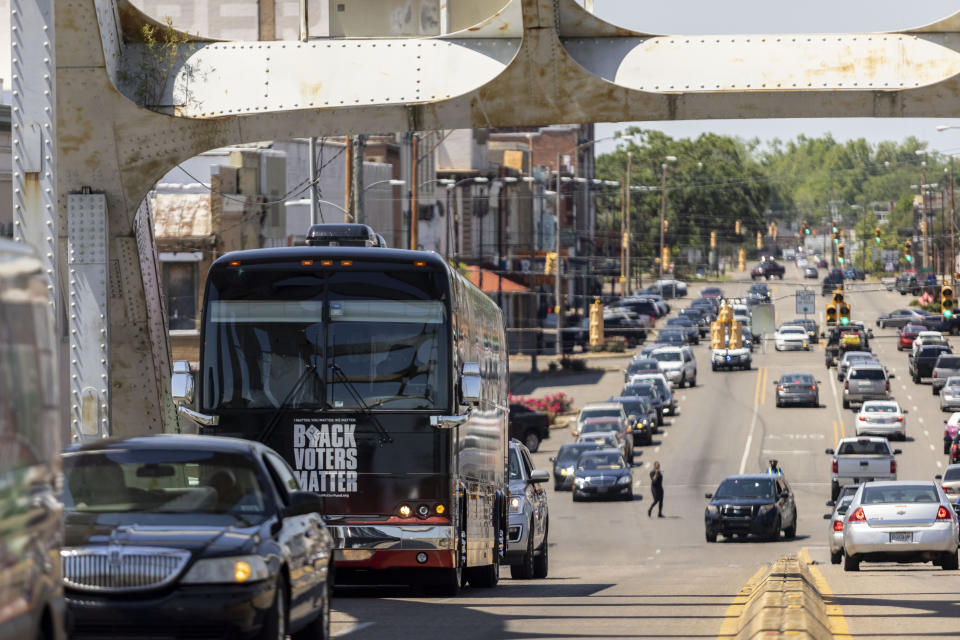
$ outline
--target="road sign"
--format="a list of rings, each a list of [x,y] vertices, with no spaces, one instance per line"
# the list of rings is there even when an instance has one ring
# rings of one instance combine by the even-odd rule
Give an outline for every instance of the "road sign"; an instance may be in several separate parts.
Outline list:
[[[812,290],[803,289],[805,290],[797,290],[795,295],[796,303],[796,314],[815,314],[815,292]]]
[[[899,259],[899,254],[897,250],[883,249],[881,252],[881,261],[886,264],[892,263],[896,264]]]
[[[769,303],[755,305],[751,314],[751,319],[752,331],[755,336],[762,336],[763,334],[776,332],[774,305]]]

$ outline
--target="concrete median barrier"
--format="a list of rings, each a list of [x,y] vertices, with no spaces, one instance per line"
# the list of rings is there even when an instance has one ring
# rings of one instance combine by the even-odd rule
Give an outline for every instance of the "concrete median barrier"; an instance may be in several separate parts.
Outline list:
[[[739,640],[748,640],[787,637],[794,639],[822,640],[841,637],[832,618],[837,613],[828,611],[828,603],[821,588],[825,583],[819,572],[811,565],[808,554],[801,553],[799,557],[795,555],[784,556],[772,565],[756,574],[737,596],[718,637]],[[730,613],[737,614],[734,619]]]

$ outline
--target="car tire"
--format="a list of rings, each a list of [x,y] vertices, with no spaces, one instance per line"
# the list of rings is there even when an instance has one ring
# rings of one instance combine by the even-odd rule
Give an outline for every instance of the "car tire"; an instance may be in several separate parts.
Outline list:
[[[932,395],[937,396],[939,395],[939,391],[936,387],[932,387],[931,389]]]
[[[921,380],[921,378],[917,376],[913,376],[912,379],[912,381],[916,384],[920,384]]]
[[[549,565],[549,551],[548,536],[549,535],[545,535],[540,554],[534,557],[533,579],[545,579],[548,577]],[[548,534],[549,528],[546,533]]]
[[[258,636],[259,640],[285,640],[287,628],[286,593],[287,591],[286,580],[282,573],[276,583],[274,602],[270,608],[266,613],[262,627]]]
[[[784,536],[789,539],[793,539],[796,535],[797,521],[799,517],[795,512],[793,523],[788,527],[784,528]]]
[[[844,409],[848,409],[850,408],[850,404],[849,400],[843,398],[842,405]]]
[[[767,541],[775,541],[779,540],[781,533],[781,528],[782,522],[780,516],[778,515],[775,522],[775,525],[767,537]]]
[[[880,329],[884,329],[885,327],[885,323],[882,321],[878,321],[878,326]]]
[[[775,404],[776,408],[782,408],[783,406],[782,402],[778,399],[777,399]]]
[[[860,563],[859,559],[854,556],[847,555],[846,553],[843,553],[843,570],[846,572],[854,572],[859,571],[860,567]]]
[[[840,492],[840,487],[837,481],[831,481],[831,500],[836,501],[837,498]]]
[[[541,441],[539,436],[534,430],[529,430],[524,435],[523,443],[531,453],[535,453],[538,451]]]
[[[958,553],[956,549],[952,552],[948,552],[943,555],[940,565],[944,570],[956,571],[960,566],[960,559],[958,559]]]
[[[949,455],[950,446],[952,441],[950,440],[945,440],[944,443],[943,450],[943,454],[945,455]]]
[[[712,533],[708,530],[706,531],[705,532],[705,536],[706,542],[711,543],[715,543],[717,540],[717,536],[716,532]]]
[[[629,492],[624,496],[623,500],[626,501],[632,502],[634,499],[633,493],[631,488]]]
[[[533,532],[532,523],[528,523],[529,528],[527,550],[523,555],[519,564],[510,566],[511,578],[516,579],[532,579],[534,576],[534,559],[535,561],[533,542]],[[574,501],[578,500],[576,492],[574,494]]]
[[[328,572],[321,605],[321,612],[316,618],[303,628],[296,632],[291,634],[292,640],[329,640],[330,636],[330,616],[331,584],[333,576],[333,568],[332,564]]]
[[[684,388],[684,387],[686,384],[685,376],[682,376],[679,382],[678,383],[678,388]]]
[[[696,387],[696,377],[695,375],[689,383],[688,382],[688,387],[691,388]]]
[[[572,489],[572,501],[574,502],[578,502],[582,500],[582,498],[578,491],[576,489]]]
[[[843,558],[842,552],[830,552],[830,558],[831,564],[836,565],[840,564]]]

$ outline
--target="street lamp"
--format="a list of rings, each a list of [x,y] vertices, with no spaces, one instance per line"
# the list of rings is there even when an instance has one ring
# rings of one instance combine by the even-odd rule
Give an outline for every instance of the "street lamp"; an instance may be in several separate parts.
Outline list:
[[[664,224],[666,204],[666,177],[669,164],[676,163],[677,159],[674,155],[665,156],[664,161],[661,165],[662,174],[661,185],[661,200],[660,223],[660,261],[659,274],[662,279],[664,268]]]
[[[952,153],[949,158],[950,159],[949,170],[950,197],[951,217],[951,264],[950,266],[951,280],[953,275],[957,271],[956,256],[956,210],[954,194],[954,156]],[[935,129],[939,132],[954,129],[960,129],[960,125],[938,125]]]
[[[366,191],[375,186],[383,184],[388,184],[392,186],[401,186],[406,184],[406,181],[402,179],[389,179],[377,181],[365,186],[362,191]]]

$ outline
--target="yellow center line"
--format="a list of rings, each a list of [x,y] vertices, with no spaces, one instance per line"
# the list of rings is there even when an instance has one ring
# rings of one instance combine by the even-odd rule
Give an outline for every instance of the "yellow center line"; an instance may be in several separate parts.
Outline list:
[[[760,393],[762,377],[763,370],[762,368],[757,370],[757,377],[755,389],[754,406],[758,405],[760,401]]]
[[[761,384],[761,392],[760,405],[764,404],[767,390],[767,376],[768,370],[765,366],[762,371],[763,375],[763,380]]]
[[[834,595],[825,578],[811,559],[808,549],[804,546],[798,553],[798,559],[802,562],[807,564],[813,578],[815,586],[823,598],[830,626],[830,630],[834,640],[853,640],[841,606],[833,603]]]
[[[739,632],[739,619],[747,602],[752,594],[757,584],[768,569],[768,566],[762,566],[747,582],[739,591],[725,613],[717,639],[722,640],[734,637]]]
[[[845,438],[845,430],[844,426],[843,421],[840,421],[839,424],[841,438]]]
[[[838,424],[836,420],[835,419],[832,423],[833,428],[834,440],[835,441],[834,448],[836,448],[838,444],[839,440],[838,435]]]

